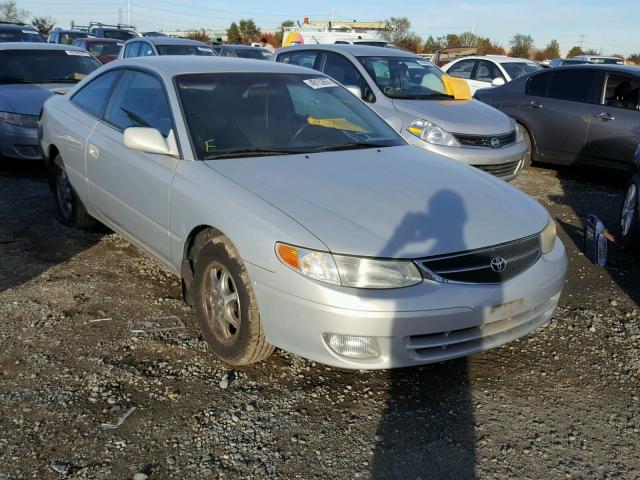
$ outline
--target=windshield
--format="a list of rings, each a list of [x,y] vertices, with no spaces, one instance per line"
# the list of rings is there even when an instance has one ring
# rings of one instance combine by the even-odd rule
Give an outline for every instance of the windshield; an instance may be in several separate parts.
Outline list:
[[[391,98],[406,99],[452,98],[447,94],[442,78],[443,72],[427,61],[419,58],[405,57],[388,57],[359,57],[359,60],[378,86],[386,96]]]
[[[220,74],[190,74],[176,77],[176,83],[195,154],[200,159],[215,159],[314,152],[403,145],[404,141],[379,117],[370,110],[362,101],[327,77],[317,74],[224,73]]]
[[[110,29],[106,29],[102,31],[105,38],[111,38],[121,40],[128,40],[134,38],[138,38],[138,36],[133,32],[125,30]]]
[[[0,52],[0,84],[15,83],[76,83],[102,65],[87,52],[74,50],[5,50]]]
[[[87,50],[92,54],[97,57],[103,57],[118,56],[120,50],[124,44],[117,42],[87,42]]]
[[[38,32],[34,30],[24,29],[15,29],[0,29],[0,42],[29,42],[44,43],[46,40]]]
[[[157,45],[156,47],[160,55],[199,55],[210,56],[214,55],[213,50],[209,47],[205,46],[189,45]]]
[[[501,65],[511,78],[513,80],[520,77],[544,69],[541,66],[533,63],[523,62],[504,62],[506,63],[501,63]]]
[[[272,56],[267,50],[261,48],[254,47],[250,48],[235,49],[236,56],[243,58],[263,60],[270,60]]]

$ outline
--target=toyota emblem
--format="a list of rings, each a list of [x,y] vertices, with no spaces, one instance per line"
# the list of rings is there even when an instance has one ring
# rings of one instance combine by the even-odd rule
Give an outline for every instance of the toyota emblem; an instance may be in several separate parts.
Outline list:
[[[490,143],[493,148],[497,148],[500,147],[501,144],[500,139],[499,139],[495,137],[491,139]]]
[[[491,260],[490,265],[491,269],[495,272],[499,273],[503,272],[506,268],[507,264],[507,261],[502,257],[495,257]]]

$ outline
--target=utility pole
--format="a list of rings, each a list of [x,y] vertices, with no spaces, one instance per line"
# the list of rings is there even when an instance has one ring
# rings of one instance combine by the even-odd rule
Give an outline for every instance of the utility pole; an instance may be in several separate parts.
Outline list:
[[[579,43],[581,51],[582,50],[584,45],[584,40],[585,36],[586,35],[582,34],[578,37],[580,38]]]
[[[127,0],[128,19],[128,25],[131,25],[131,0]]]
[[[123,23],[123,13],[122,8],[118,8],[118,22],[119,24]]]

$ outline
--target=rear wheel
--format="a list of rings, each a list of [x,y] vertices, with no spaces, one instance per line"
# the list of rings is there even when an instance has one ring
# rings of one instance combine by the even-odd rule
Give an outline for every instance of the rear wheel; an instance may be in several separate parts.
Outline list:
[[[243,365],[258,362],[268,357],[275,348],[267,342],[262,326],[256,300],[247,271],[237,252],[226,237],[219,235],[205,234],[204,239],[196,242],[194,248],[198,249],[195,261],[193,289],[196,311],[203,336],[213,351],[221,360],[234,365]]]
[[[623,197],[620,210],[620,241],[626,250],[635,251],[640,251],[640,176],[636,174],[632,178],[628,184]]]
[[[94,218],[89,215],[82,202],[73,188],[70,182],[61,156],[57,155],[54,160],[52,168],[50,172],[51,177],[50,180],[59,217],[62,223],[67,226],[82,229],[89,229],[95,226],[97,222]]]

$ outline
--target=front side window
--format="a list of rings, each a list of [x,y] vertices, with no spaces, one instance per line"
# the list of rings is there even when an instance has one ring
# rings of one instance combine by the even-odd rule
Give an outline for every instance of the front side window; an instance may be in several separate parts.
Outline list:
[[[442,71],[427,61],[419,58],[407,57],[388,57],[359,57],[359,60],[378,86],[387,97],[402,99],[433,99],[452,98],[446,91],[442,78]]]
[[[120,70],[112,70],[94,79],[77,92],[72,98],[72,102],[79,106],[79,107],[97,117],[101,117],[106,102],[110,95],[113,86],[120,74]]]
[[[363,99],[370,102],[376,101],[373,93],[366,82],[364,78],[352,63],[347,59],[341,55],[332,53],[326,53],[323,69],[324,73],[346,86],[356,86],[360,88],[362,92]]]
[[[155,54],[153,48],[150,44],[145,42],[141,42],[142,44],[140,56],[154,56]]]
[[[478,62],[478,67],[476,71],[475,80],[486,82],[492,82],[496,78],[504,78],[499,68],[495,63],[486,60],[482,60]]]
[[[360,101],[330,78],[317,74],[254,74],[227,73],[223,74],[191,74],[176,77],[176,84],[196,157],[200,159],[215,159],[316,152],[323,151],[403,145],[404,141],[387,124]]]
[[[0,50],[0,84],[15,83],[77,83],[102,65],[87,52],[78,50],[54,50]]]
[[[210,47],[205,46],[191,45],[156,45],[159,55],[182,55],[211,56],[215,55],[213,51]]]
[[[447,75],[454,77],[465,79],[472,79],[472,74],[476,64],[476,60],[462,60],[456,63],[447,70]]]
[[[123,130],[130,127],[146,127],[158,129],[166,138],[172,128],[172,121],[168,101],[163,87],[159,79],[149,74],[138,71],[130,70],[125,72],[105,112],[105,120]]]
[[[242,58],[262,60],[269,60],[272,58],[272,54],[268,50],[257,47],[253,47],[251,48],[243,48],[234,50],[235,56]]]
[[[511,78],[513,80],[522,76],[530,74],[544,69],[540,65],[530,62],[506,62],[501,65],[507,73]]]
[[[548,91],[547,96],[551,98],[562,100],[582,102],[588,102],[592,86],[596,77],[596,73],[589,70],[558,70],[553,73]]]
[[[606,80],[602,104],[609,106],[634,110],[640,110],[640,80],[637,78],[613,74],[609,74]]]

